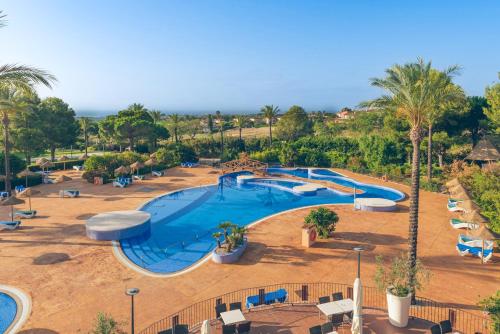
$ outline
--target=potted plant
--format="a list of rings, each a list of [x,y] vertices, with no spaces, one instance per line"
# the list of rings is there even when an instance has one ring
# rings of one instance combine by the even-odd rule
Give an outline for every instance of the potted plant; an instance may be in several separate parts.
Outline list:
[[[389,266],[385,265],[382,256],[376,256],[376,270],[374,278],[375,283],[378,289],[386,293],[388,309],[389,322],[396,327],[407,327],[412,292],[410,284],[410,274],[413,274],[414,278],[413,284],[416,290],[420,290],[425,283],[429,280],[430,272],[418,260],[415,267],[411,267],[407,256],[404,252],[399,257],[395,257]]]
[[[335,226],[339,219],[338,215],[333,211],[324,207],[319,207],[321,208],[311,210],[309,214],[305,218],[305,227],[314,227],[318,234],[319,238],[329,238],[335,230]]]
[[[217,241],[217,246],[212,255],[212,260],[217,263],[234,263],[239,259],[246,249],[248,243],[245,234],[247,233],[247,229],[236,225],[230,222],[225,222],[218,225],[223,231],[223,233],[219,232],[214,233],[213,236]],[[220,238],[224,233],[224,239],[223,243],[220,242]]]
[[[482,308],[485,313],[489,315],[492,320],[491,327],[491,333],[500,333],[500,290],[497,290],[496,294],[490,297],[484,299],[480,301],[478,305]]]

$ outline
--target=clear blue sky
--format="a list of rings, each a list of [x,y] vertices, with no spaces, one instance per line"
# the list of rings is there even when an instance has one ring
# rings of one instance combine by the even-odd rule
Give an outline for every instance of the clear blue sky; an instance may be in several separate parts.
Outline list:
[[[16,62],[39,66],[54,73],[60,81],[52,91],[40,90],[42,96],[52,95],[64,98],[77,112],[86,110],[115,111],[135,102],[166,111],[213,111],[218,109],[225,113],[243,111],[256,111],[264,104],[278,104],[283,110],[295,103],[311,110],[323,109],[330,110],[357,105],[360,101],[379,95],[379,91],[369,86],[369,78],[383,75],[383,70],[393,64],[415,60],[418,55],[430,60],[439,68],[454,64],[463,65],[463,73],[457,80],[470,95],[483,95],[485,86],[495,81],[500,70],[500,1],[465,0],[445,1],[367,1],[221,0],[137,1],[111,0],[2,0],[0,7],[8,15],[9,25],[0,30],[0,63]]]

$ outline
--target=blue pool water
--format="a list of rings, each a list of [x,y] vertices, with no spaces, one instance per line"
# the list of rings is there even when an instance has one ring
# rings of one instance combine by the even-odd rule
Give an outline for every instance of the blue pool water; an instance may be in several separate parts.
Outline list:
[[[329,189],[318,190],[315,196],[301,196],[281,188],[291,188],[304,182],[294,181],[260,179],[258,182],[238,185],[235,177],[246,172],[223,176],[219,184],[187,189],[157,198],[147,203],[141,210],[151,213],[151,234],[119,241],[123,252],[135,264],[151,272],[167,274],[183,270],[205,257],[217,245],[211,234],[220,230],[216,227],[223,221],[230,221],[242,227],[270,215],[291,209],[312,205],[329,204],[344,204],[353,203],[353,195]],[[363,185],[368,190],[363,196],[374,197],[395,198],[394,189]],[[343,180],[327,179],[333,182],[347,182],[348,178]],[[291,174],[289,170],[279,170]],[[326,174],[326,179],[333,176]],[[360,189],[363,184],[358,184]],[[276,168],[273,172],[279,172]]]
[[[14,320],[16,316],[17,310],[17,305],[14,299],[8,295],[0,292],[0,334],[6,333],[7,328],[11,325]]]

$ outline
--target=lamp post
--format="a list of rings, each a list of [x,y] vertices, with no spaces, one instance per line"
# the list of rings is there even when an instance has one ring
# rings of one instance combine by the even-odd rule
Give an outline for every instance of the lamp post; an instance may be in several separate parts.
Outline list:
[[[134,334],[134,327],[135,329],[134,322],[134,296],[138,294],[140,290],[137,288],[130,288],[125,291],[125,293],[126,295],[131,296],[131,334]]]
[[[361,253],[363,250],[363,248],[361,247],[355,247],[353,250],[357,252],[358,256],[358,260],[357,263],[358,261],[357,272],[357,278],[360,278],[360,267],[361,257]]]

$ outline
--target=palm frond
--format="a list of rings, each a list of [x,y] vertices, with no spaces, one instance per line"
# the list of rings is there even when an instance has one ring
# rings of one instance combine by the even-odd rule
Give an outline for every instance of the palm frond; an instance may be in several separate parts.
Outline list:
[[[58,81],[53,75],[46,71],[41,69],[24,65],[12,64],[6,64],[0,66],[0,84],[9,84],[18,87],[22,87],[26,88],[30,86],[41,84],[51,88],[53,83]]]
[[[0,10],[0,28],[3,27],[5,27],[7,24],[7,20],[5,19],[7,15],[2,13],[4,12]]]

